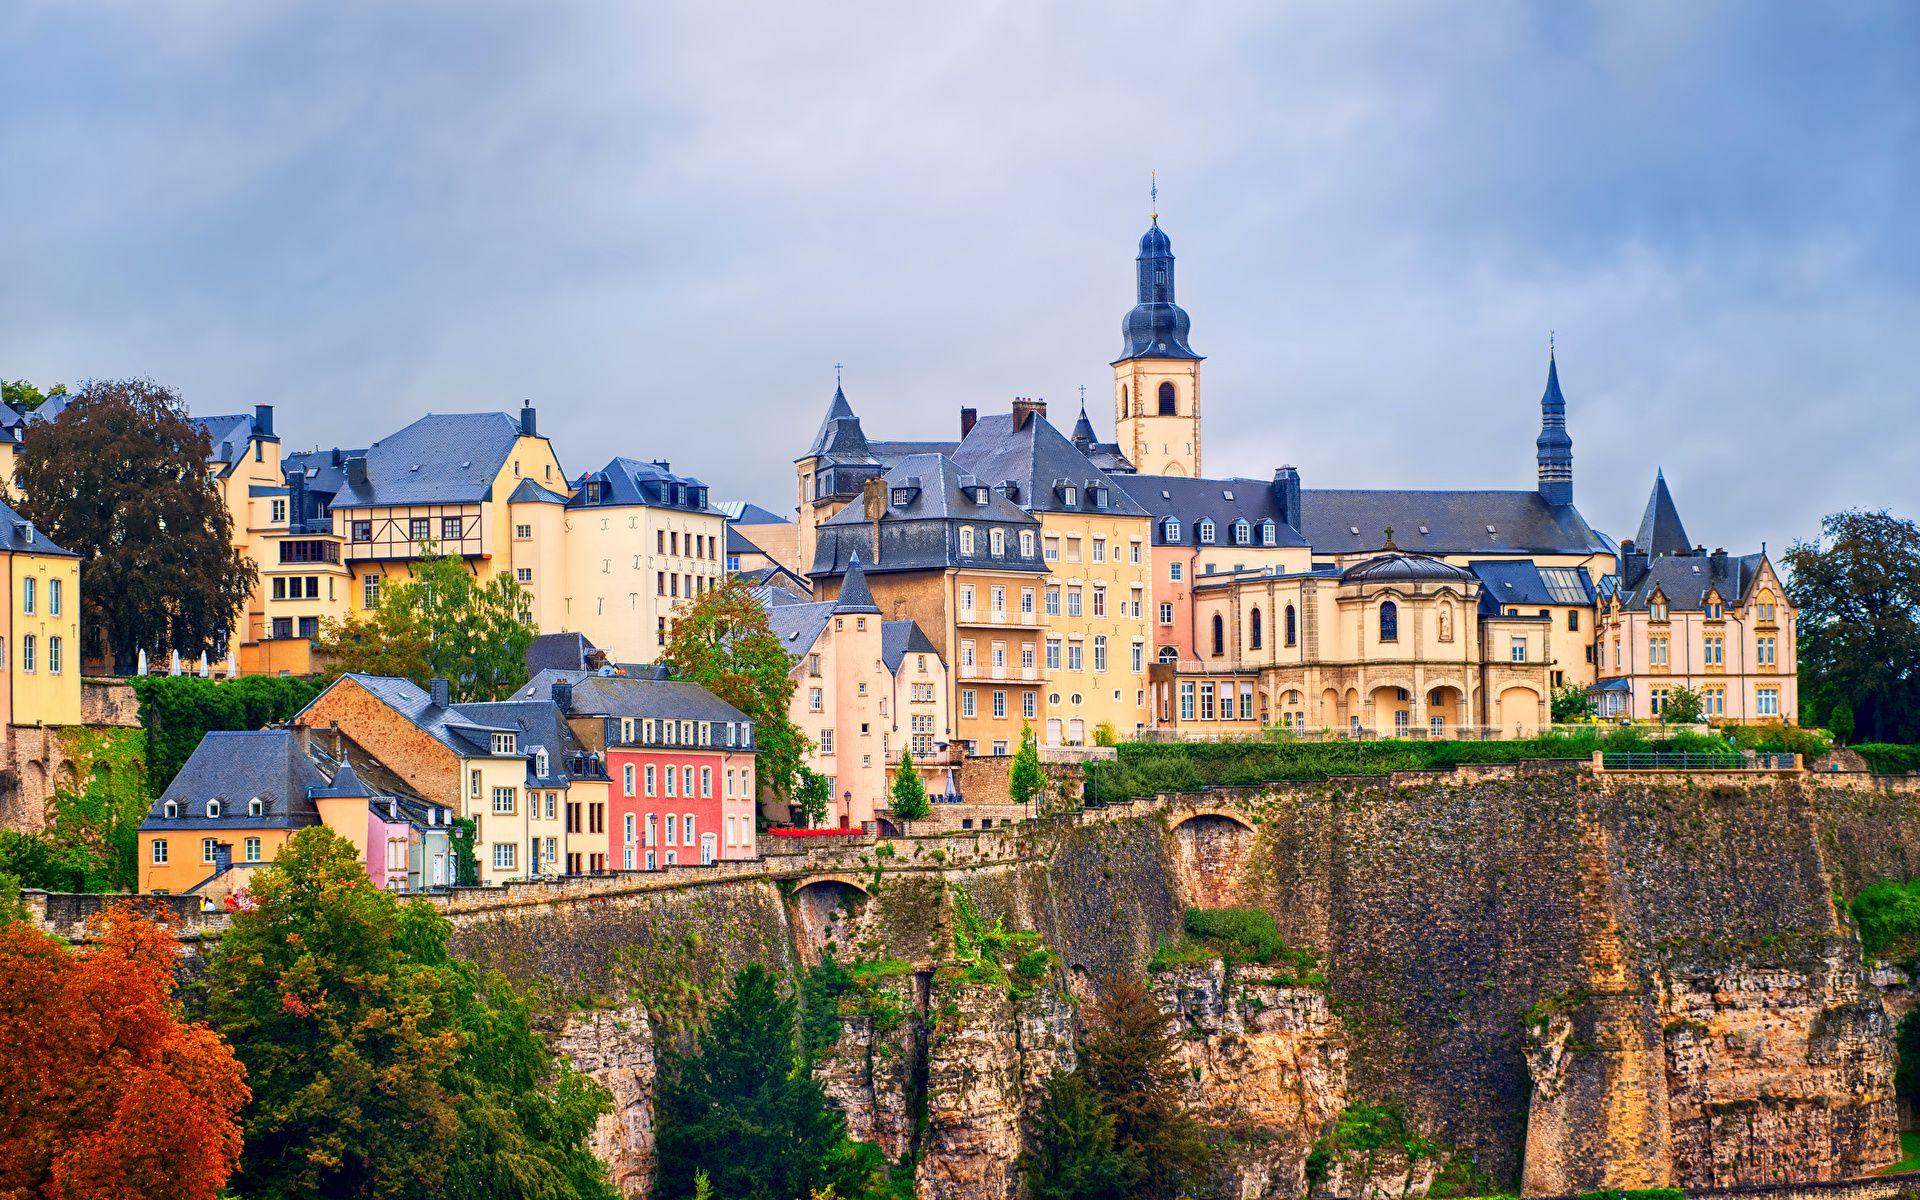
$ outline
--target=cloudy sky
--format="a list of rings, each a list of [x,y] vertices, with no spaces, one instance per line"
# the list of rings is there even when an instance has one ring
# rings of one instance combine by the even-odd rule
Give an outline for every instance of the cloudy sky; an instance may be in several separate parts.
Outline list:
[[[1822,513],[1853,504],[1920,511],[1920,6],[1905,3],[1202,5],[897,4],[56,3],[18,0],[1,8],[0,374],[43,382],[146,374],[175,387],[199,414],[273,402],[288,446],[362,445],[423,412],[510,408],[530,396],[570,472],[619,454],[668,458],[730,495],[791,509],[791,467],[831,394],[835,361],[872,436],[940,436],[956,428],[956,409],[1043,395],[1064,422],[1083,383],[1101,430],[1152,170],[1204,368],[1208,473],[1262,476],[1290,462],[1311,486],[1529,486],[1549,329],[1558,337],[1583,512],[1611,536],[1631,534],[1656,466],[1664,466],[1694,539],[1741,549],[1812,534]]]

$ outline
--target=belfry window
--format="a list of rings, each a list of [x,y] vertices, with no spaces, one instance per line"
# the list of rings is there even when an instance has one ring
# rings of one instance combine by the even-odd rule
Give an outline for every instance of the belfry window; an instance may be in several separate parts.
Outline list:
[[[1177,394],[1174,384],[1170,382],[1163,382],[1158,388],[1158,403],[1159,415],[1166,416],[1177,415]]]
[[[1285,627],[1285,644],[1289,646],[1295,645],[1297,641],[1297,626],[1296,611],[1293,605],[1287,605],[1284,615]]]

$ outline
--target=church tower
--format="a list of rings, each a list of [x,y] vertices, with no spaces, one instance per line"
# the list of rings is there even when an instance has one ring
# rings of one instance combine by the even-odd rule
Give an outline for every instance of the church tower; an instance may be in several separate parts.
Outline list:
[[[1550,505],[1567,506],[1573,504],[1573,472],[1572,441],[1566,429],[1566,405],[1557,376],[1557,362],[1550,340],[1549,374],[1542,400],[1542,430],[1536,441],[1538,494]]]
[[[1168,236],[1159,228],[1155,212],[1149,230],[1141,237],[1137,262],[1137,304],[1123,320],[1123,354],[1113,364],[1117,438],[1120,449],[1142,474],[1198,476],[1201,470],[1200,357],[1188,345],[1190,318],[1175,302],[1174,260]]]

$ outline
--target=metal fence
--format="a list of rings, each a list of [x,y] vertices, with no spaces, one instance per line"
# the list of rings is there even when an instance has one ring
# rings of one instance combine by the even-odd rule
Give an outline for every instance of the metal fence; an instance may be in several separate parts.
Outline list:
[[[1789,753],[1767,752],[1602,752],[1602,769],[1613,771],[1625,770],[1702,771],[1791,770],[1795,768],[1795,755]]]

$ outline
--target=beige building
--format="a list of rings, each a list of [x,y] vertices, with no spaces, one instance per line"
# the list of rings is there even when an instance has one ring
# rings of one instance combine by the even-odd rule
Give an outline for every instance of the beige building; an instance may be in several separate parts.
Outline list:
[[[1606,719],[1660,719],[1673,692],[1682,686],[1700,695],[1705,719],[1718,723],[1797,723],[1798,714],[1796,613],[1765,551],[1740,556],[1690,545],[1662,473],[1657,476],[1637,538],[1621,544],[1616,573],[1605,581],[1598,620],[1598,680],[1591,691],[1598,715]]]
[[[1156,213],[1149,230],[1141,237],[1137,262],[1137,304],[1123,320],[1123,355],[1113,363],[1118,451],[1142,474],[1195,477],[1201,474],[1201,430],[1200,357],[1188,345],[1190,318],[1175,301],[1174,260],[1168,236],[1158,226]]]
[[[0,721],[9,726],[61,726],[81,724],[80,611],[79,557],[45,539],[33,524],[4,504],[0,504],[0,546],[6,562],[4,616],[0,616]]]

